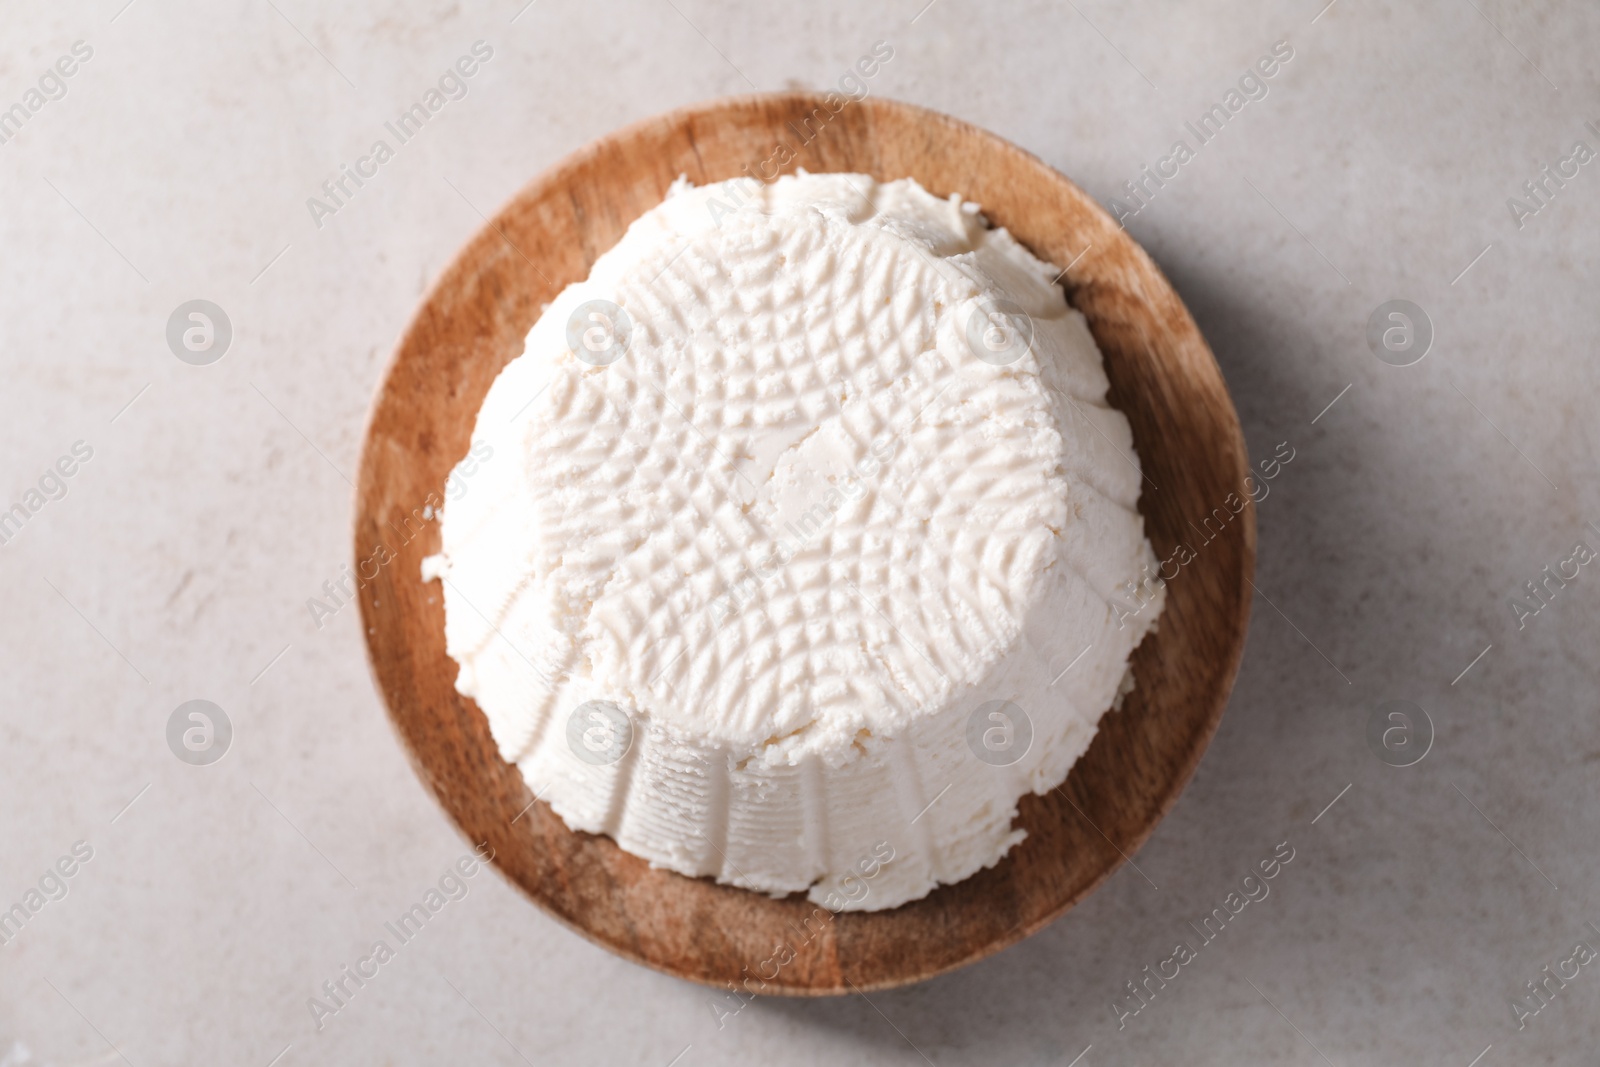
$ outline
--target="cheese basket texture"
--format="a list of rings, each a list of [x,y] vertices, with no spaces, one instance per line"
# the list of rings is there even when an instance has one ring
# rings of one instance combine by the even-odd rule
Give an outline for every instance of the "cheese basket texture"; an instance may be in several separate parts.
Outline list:
[[[384,557],[360,595],[371,660],[393,721],[421,776],[467,836],[492,848],[501,871],[547,911],[620,955],[692,980],[764,993],[818,995],[884,988],[930,977],[992,953],[1039,929],[1086,895],[1146,838],[1189,778],[1220,717],[1243,647],[1255,547],[1247,456],[1221,374],[1191,318],[1148,257],[1080,189],[1033,157],[981,130],[916,107],[875,99],[843,103],[807,93],[712,101],[640,123],[590,145],[527,186],[458,256],[416,313],[379,393],[368,429],[357,491],[356,558]],[[635,218],[658,205],[680,173],[700,185],[772,167],[774,157],[812,172],[857,172],[884,181],[910,176],[938,197],[959,193],[1044,260],[1069,266],[1060,281],[1102,351],[1112,405],[1127,417],[1144,474],[1138,507],[1168,585],[1159,627],[1132,656],[1136,686],[1119,711],[1107,713],[1092,744],[1060,788],[1022,798],[1016,826],[1028,835],[996,865],[896,909],[834,912],[796,895],[782,899],[652,868],[605,837],[575,832],[530,792],[517,768],[501,759],[482,713],[455,689],[456,664],[446,655],[440,586],[422,581],[421,562],[440,547],[433,507],[466,449],[479,406],[498,372],[520,353],[527,330],[562,287],[581,279]],[[1213,516],[1199,551],[1176,551],[1195,538],[1189,526]],[[875,864],[862,871],[868,893]]]

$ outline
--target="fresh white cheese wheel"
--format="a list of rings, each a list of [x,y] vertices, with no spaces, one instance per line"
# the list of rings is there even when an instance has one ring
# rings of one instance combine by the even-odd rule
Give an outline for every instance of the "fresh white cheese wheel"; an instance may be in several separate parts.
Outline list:
[[[1106,405],[1107,378],[1083,317],[1067,305],[1051,267],[956,197],[940,201],[909,179],[881,184],[862,174],[798,174],[766,185],[749,178],[694,189],[682,180],[577,282],[554,299],[488,393],[442,515],[442,552],[424,570],[444,582],[448,652],[459,664],[457,688],[483,709],[501,753],[573,829],[608,835],[653,865],[777,895],[801,891],[835,910],[892,908],[995,863],[1025,835],[1012,827],[1020,795],[1060,784],[1124,689],[1129,655],[1159,616],[1164,595],[1136,505],[1141,479],[1126,418]]]

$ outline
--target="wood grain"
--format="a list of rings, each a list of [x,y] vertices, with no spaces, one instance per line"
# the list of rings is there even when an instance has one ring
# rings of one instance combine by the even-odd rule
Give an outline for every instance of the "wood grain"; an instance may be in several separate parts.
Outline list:
[[[366,435],[357,495],[354,547],[362,578],[361,609],[375,678],[418,773],[468,838],[492,846],[499,870],[547,912],[619,955],[693,981],[777,994],[822,995],[879,989],[921,980],[987,956],[1037,931],[1091,892],[1146,839],[1190,777],[1221,715],[1243,650],[1255,548],[1255,517],[1244,482],[1249,469],[1237,418],[1214,358],[1188,312],[1149,257],[1082,190],[1035,158],[987,132],[930,111],[880,98],[848,103],[835,115],[820,95],[773,94],[712,101],[647,120],[591,143],[531,183],[466,245],[418,309],[378,393]],[[783,900],[651,868],[605,838],[574,832],[531,794],[516,768],[499,759],[483,714],[452,687],[457,667],[445,654],[442,596],[419,578],[420,560],[438,549],[438,526],[422,512],[466,450],[478,406],[499,370],[517,354],[544,301],[587,275],[594,260],[683,173],[701,184],[776,165],[781,145],[794,155],[782,170],[857,171],[885,180],[911,176],[939,196],[959,191],[1046,260],[1072,265],[1061,278],[1071,303],[1085,313],[1105,359],[1113,404],[1127,415],[1147,478],[1139,505],[1158,556],[1166,561],[1183,542],[1194,558],[1169,564],[1166,613],[1133,658],[1138,685],[1121,711],[1106,715],[1097,738],[1061,789],[1022,799],[1019,820],[1029,837],[996,867],[889,912],[828,914],[798,896]],[[1231,521],[1202,521],[1219,507]]]

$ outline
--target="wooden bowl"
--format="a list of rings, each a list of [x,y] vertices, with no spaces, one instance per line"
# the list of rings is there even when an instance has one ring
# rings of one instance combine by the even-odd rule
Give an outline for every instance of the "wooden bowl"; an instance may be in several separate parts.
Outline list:
[[[364,581],[360,606],[375,676],[416,770],[469,839],[493,847],[497,867],[539,905],[583,935],[624,957],[697,982],[776,994],[823,995],[880,989],[922,980],[987,956],[1042,928],[1092,891],[1146,839],[1190,777],[1222,714],[1246,638],[1256,521],[1244,483],[1249,467],[1238,421],[1215,360],[1187,310],[1149,257],[1081,189],[1031,155],[981,129],[914,106],[870,97],[833,113],[820,95],[787,93],[716,100],[646,120],[589,144],[529,184],[467,244],[418,309],[383,382],[367,429],[357,494],[355,549]],[[1107,714],[1091,747],[1059,790],[1021,799],[1018,821],[1028,838],[995,867],[890,911],[830,915],[797,895],[784,900],[652,868],[605,837],[570,831],[497,753],[484,715],[453,688],[457,667],[445,652],[443,603],[438,586],[420,581],[420,560],[440,547],[437,526],[424,507],[442,498],[446,476],[466,451],[480,401],[542,310],[560,289],[587,276],[593,262],[684,173],[699,185],[774,166],[783,145],[794,157],[783,169],[863,172],[882,180],[911,176],[936,195],[962,193],[1044,259],[1068,267],[1062,280],[1071,303],[1085,314],[1104,357],[1112,403],[1128,417],[1147,478],[1139,505],[1160,560],[1188,544],[1195,558],[1169,564],[1166,612],[1133,657],[1138,685],[1120,712]],[[1231,499],[1245,504],[1215,535],[1201,521]]]

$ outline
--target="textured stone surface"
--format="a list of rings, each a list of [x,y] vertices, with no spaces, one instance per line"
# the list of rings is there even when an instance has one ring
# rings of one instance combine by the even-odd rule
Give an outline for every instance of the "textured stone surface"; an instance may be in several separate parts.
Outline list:
[[[1116,1062],[1318,1062],[1464,1064],[1575,1061],[1600,1032],[1600,976],[1587,967],[1518,1032],[1510,1000],[1600,924],[1595,640],[1600,572],[1586,567],[1520,628],[1509,599],[1583,540],[1600,547],[1592,350],[1600,173],[1587,164],[1519,227],[1505,201],[1583,140],[1600,149],[1600,83],[1591,61],[1600,15],[1572,3],[1380,4],[1011,5],[980,29],[976,4],[811,5],[756,11],[721,3],[419,5],[181,4],[142,0],[11,13],[0,55],[0,108],[17,101],[81,38],[94,52],[0,151],[0,309],[0,504],[16,503],[80,439],[94,452],[0,551],[3,774],[0,778],[0,901],[9,907],[80,839],[94,852],[0,953],[0,1061],[20,1043],[49,1064],[157,1062],[350,1063],[538,1062],[695,1063],[1019,1063]],[[1131,866],[1049,930],[988,962],[909,990],[824,1003],[756,1002],[718,1024],[709,993],[614,959],[542,916],[488,871],[448,883],[466,887],[318,1032],[305,1003],[468,852],[406,765],[370,684],[353,606],[315,622],[305,603],[347,566],[350,487],[363,418],[384,361],[422,290],[491,211],[533,174],[603,131],[680,103],[754,88],[828,87],[880,39],[896,50],[868,88],[950,112],[1029,147],[1106,203],[1150,167],[1282,39],[1295,52],[1128,224],[1183,294],[1218,354],[1258,461],[1293,447],[1261,508],[1257,612],[1233,704],[1194,783]],[[1143,974],[1285,840],[1295,859],[1123,1029],[1111,1005]],[[1407,368],[1378,361],[1364,339],[1370,313],[1393,298],[1424,307],[1437,335],[1427,357]],[[1431,716],[1436,739],[1415,767],[1387,767],[1366,742],[1368,717],[1386,700],[1413,700]],[[225,708],[235,732],[227,758],[201,768],[175,760],[165,732],[173,708],[199,697]],[[167,317],[195,297],[225,308],[234,336],[222,360],[197,368],[168,351]],[[384,130],[480,38],[494,53],[406,145]],[[305,201],[382,137],[396,152],[318,228]]]

